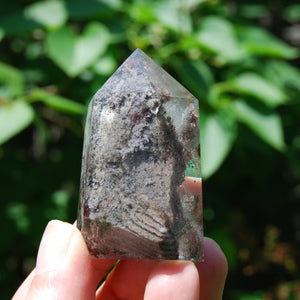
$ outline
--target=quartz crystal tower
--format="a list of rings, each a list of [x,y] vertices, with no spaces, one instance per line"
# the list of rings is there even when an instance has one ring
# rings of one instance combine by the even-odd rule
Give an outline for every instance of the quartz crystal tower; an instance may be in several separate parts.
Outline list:
[[[82,166],[81,185],[78,219],[78,227],[82,232],[92,256],[98,258],[169,259],[179,259],[199,261],[203,259],[202,224],[202,189],[200,171],[199,117],[198,100],[165,71],[151,60],[145,53],[137,49],[115,72],[95,95],[90,103],[86,124]]]

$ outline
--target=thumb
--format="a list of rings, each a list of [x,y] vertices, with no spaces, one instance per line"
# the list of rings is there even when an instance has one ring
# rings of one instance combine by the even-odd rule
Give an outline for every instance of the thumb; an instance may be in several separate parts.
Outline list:
[[[184,261],[162,261],[154,268],[150,275],[145,289],[144,300],[162,299],[183,300],[199,300],[199,278],[197,270],[195,266],[192,262]]]
[[[94,275],[90,256],[82,236],[78,229],[70,224],[58,221],[51,221],[47,226],[42,239],[39,250],[37,259],[36,268],[16,293],[13,300],[26,299],[34,300],[37,299],[44,299],[48,300],[57,299],[95,299],[95,293],[96,285],[94,281]]]
[[[145,291],[144,299],[189,299],[212,300],[221,300],[228,268],[227,260],[218,244],[214,241],[208,238],[204,238],[204,250],[205,258],[204,262],[198,262],[194,263],[183,261],[164,261],[157,265],[151,273],[148,280]]]
[[[196,267],[197,267],[200,281],[200,300],[218,300],[222,299],[223,291],[228,270],[228,266],[226,258],[224,254],[219,246],[215,241],[211,239],[206,237],[204,240],[204,262],[199,262],[195,263]]]

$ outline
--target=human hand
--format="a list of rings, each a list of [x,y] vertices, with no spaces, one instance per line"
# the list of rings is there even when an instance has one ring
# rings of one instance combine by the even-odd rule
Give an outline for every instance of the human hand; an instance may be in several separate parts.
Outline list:
[[[56,220],[50,222],[46,228],[40,246],[35,269],[30,274],[16,292],[12,300],[33,300],[37,299],[50,300],[58,299],[69,300],[83,299],[88,300],[94,299],[99,300],[103,299],[107,300],[120,299],[138,300],[143,299],[147,300],[168,299],[192,300],[197,299],[204,300],[213,300],[222,299],[223,289],[227,272],[227,261],[219,246],[212,239],[204,238],[205,262],[195,263],[184,261],[121,260],[108,276],[104,284],[96,291],[98,284],[117,260],[107,259],[92,259],[89,253],[84,240],[79,230],[73,225]]]

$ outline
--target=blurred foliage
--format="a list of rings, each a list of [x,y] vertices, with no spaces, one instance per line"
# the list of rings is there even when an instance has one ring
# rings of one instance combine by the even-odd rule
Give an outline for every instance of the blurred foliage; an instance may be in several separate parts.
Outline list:
[[[89,100],[122,61],[138,46],[187,87],[200,101],[201,118],[202,170],[204,179],[204,210],[205,232],[219,242],[228,257],[230,269],[224,299],[300,299],[299,265],[300,227],[300,98],[299,48],[300,44],[300,5],[295,1],[272,1],[164,0],[160,1],[140,0],[129,1],[113,0],[51,0],[47,1],[15,0],[0,6],[0,147],[1,243],[0,282],[2,298],[8,298],[33,266],[37,247],[47,221],[56,218],[72,222],[76,217],[84,119]]]

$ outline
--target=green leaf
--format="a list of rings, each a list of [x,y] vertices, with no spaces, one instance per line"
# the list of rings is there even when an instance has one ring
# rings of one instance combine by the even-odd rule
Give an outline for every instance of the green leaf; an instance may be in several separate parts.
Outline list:
[[[299,69],[294,67],[290,64],[286,62],[279,60],[272,60],[265,65],[264,72],[265,76],[273,82],[278,86],[285,89],[291,89],[295,90],[299,92],[300,90],[300,73]]]
[[[235,271],[239,264],[238,251],[239,253],[239,246],[236,240],[228,228],[227,228],[223,226],[219,226],[219,228],[211,233],[211,237],[219,244],[225,255],[228,262],[230,272],[231,271]],[[228,214],[227,217],[228,219]]]
[[[42,102],[49,107],[50,107],[58,111],[71,114],[75,114],[84,115],[86,112],[86,108],[84,105],[57,95],[50,94],[42,90],[37,89],[30,94],[30,98],[34,101],[40,101]]]
[[[180,7],[187,10],[188,9],[193,9],[197,8],[197,5],[205,3],[208,0],[187,0],[183,1],[177,3],[181,6]]]
[[[200,128],[201,148],[202,166],[201,166],[203,177],[207,178],[213,174],[221,165],[230,151],[237,135],[237,129],[235,121],[232,117],[231,113],[227,111],[219,111],[217,114],[208,115],[203,112],[200,113]]]
[[[189,90],[200,100],[208,98],[211,86],[214,84],[214,80],[213,75],[210,69],[204,62],[199,60],[195,61],[181,59],[171,61],[171,62],[177,73],[181,81],[187,88]]]
[[[115,58],[111,55],[104,55],[106,56],[102,56],[93,66],[93,68],[94,72],[100,75],[107,76],[109,76],[116,70],[117,66],[117,62]]]
[[[187,35],[192,32],[192,21],[191,16],[188,10],[182,9],[182,7],[178,6],[177,1],[169,0],[167,1],[163,1],[156,3],[154,11],[156,16],[159,22],[164,25],[168,28],[176,32],[183,33]]]
[[[30,19],[25,16],[23,11],[16,11],[0,19],[0,25],[1,31],[5,33],[5,35],[14,36],[18,36],[23,35],[34,30],[35,29],[39,28],[42,26],[40,24]]]
[[[102,19],[107,18],[114,17],[116,10],[120,9],[122,2],[119,0],[68,0],[65,2],[70,17],[71,19],[80,20],[95,18],[97,17]]]
[[[134,2],[127,6],[126,9],[128,12],[131,18],[137,22],[142,23],[151,22],[156,20],[155,12],[154,9],[153,5],[145,1],[143,2]]]
[[[256,18],[254,19],[261,18],[267,16],[268,12],[268,9],[266,5],[262,4],[245,4],[240,6],[240,15],[241,15],[247,18]]]
[[[258,55],[262,55],[281,58],[289,59],[293,59],[299,56],[299,52],[297,49],[290,46],[261,28],[250,26],[241,26],[236,28],[241,41],[241,45],[248,53]]]
[[[33,120],[34,116],[34,112],[31,106],[27,103],[23,101],[15,101],[4,105],[0,105],[0,144],[2,144],[20,132],[28,126]]]
[[[32,31],[43,26],[50,28],[55,28],[60,26],[66,22],[67,18],[67,13],[64,2],[59,0],[52,0],[48,1],[40,1],[25,7],[23,11],[13,10],[0,19],[0,27],[3,32],[7,35],[22,35]]]
[[[54,208],[55,214],[59,220],[67,220],[68,214],[67,215],[68,208],[68,204],[70,200],[70,196],[68,192],[63,190],[56,190],[52,195],[52,201],[54,205]]]
[[[284,17],[288,22],[295,23],[300,21],[300,4],[295,4],[287,7],[284,11],[283,15]]]
[[[2,41],[5,35],[5,31],[1,28],[0,29],[0,43]]]
[[[0,86],[1,88],[1,83],[7,88],[4,96],[11,99],[20,96],[24,93],[24,79],[22,73],[17,69],[13,67],[2,62],[0,62]],[[1,90],[0,93],[1,95]]]
[[[197,33],[197,38],[203,48],[208,50],[222,57],[227,60],[231,61],[235,61],[239,60],[243,58],[245,53],[241,48],[235,35],[234,29],[231,23],[227,20],[223,18],[216,16],[203,17],[201,22],[200,27]]]
[[[8,218],[14,221],[18,230],[19,231],[23,233],[27,231],[29,228],[30,221],[28,215],[28,206],[23,203],[18,202],[14,202],[12,203],[8,203],[7,207],[6,208],[6,214]]]
[[[254,97],[258,99],[267,105],[271,107],[275,107],[286,102],[287,98],[285,94],[277,86],[270,82],[266,80],[261,76],[255,73],[250,72],[246,72],[239,75],[234,79],[232,83],[232,87],[236,92]]]
[[[49,1],[41,1],[33,4],[25,8],[24,13],[25,17],[38,23],[46,27],[51,28],[55,28],[59,27],[65,23],[67,19],[67,13],[65,5],[62,1],[56,0],[51,0]]]
[[[283,151],[285,147],[282,124],[279,115],[276,113],[271,112],[267,113],[262,112],[255,109],[245,102],[240,99],[233,104],[232,108],[238,119],[245,124],[257,134],[260,138],[273,147],[279,151]]]
[[[71,77],[74,77],[78,75],[96,61],[99,56],[104,53],[109,43],[110,39],[109,33],[106,27],[102,24],[93,22],[88,24],[81,36],[76,36],[69,27],[64,27],[54,32],[50,32],[47,38],[47,48],[50,58]]]
[[[265,292],[260,290],[254,291],[249,291],[249,292],[237,289],[238,290],[234,290],[232,294],[232,299],[239,300],[263,300],[264,298]]]

